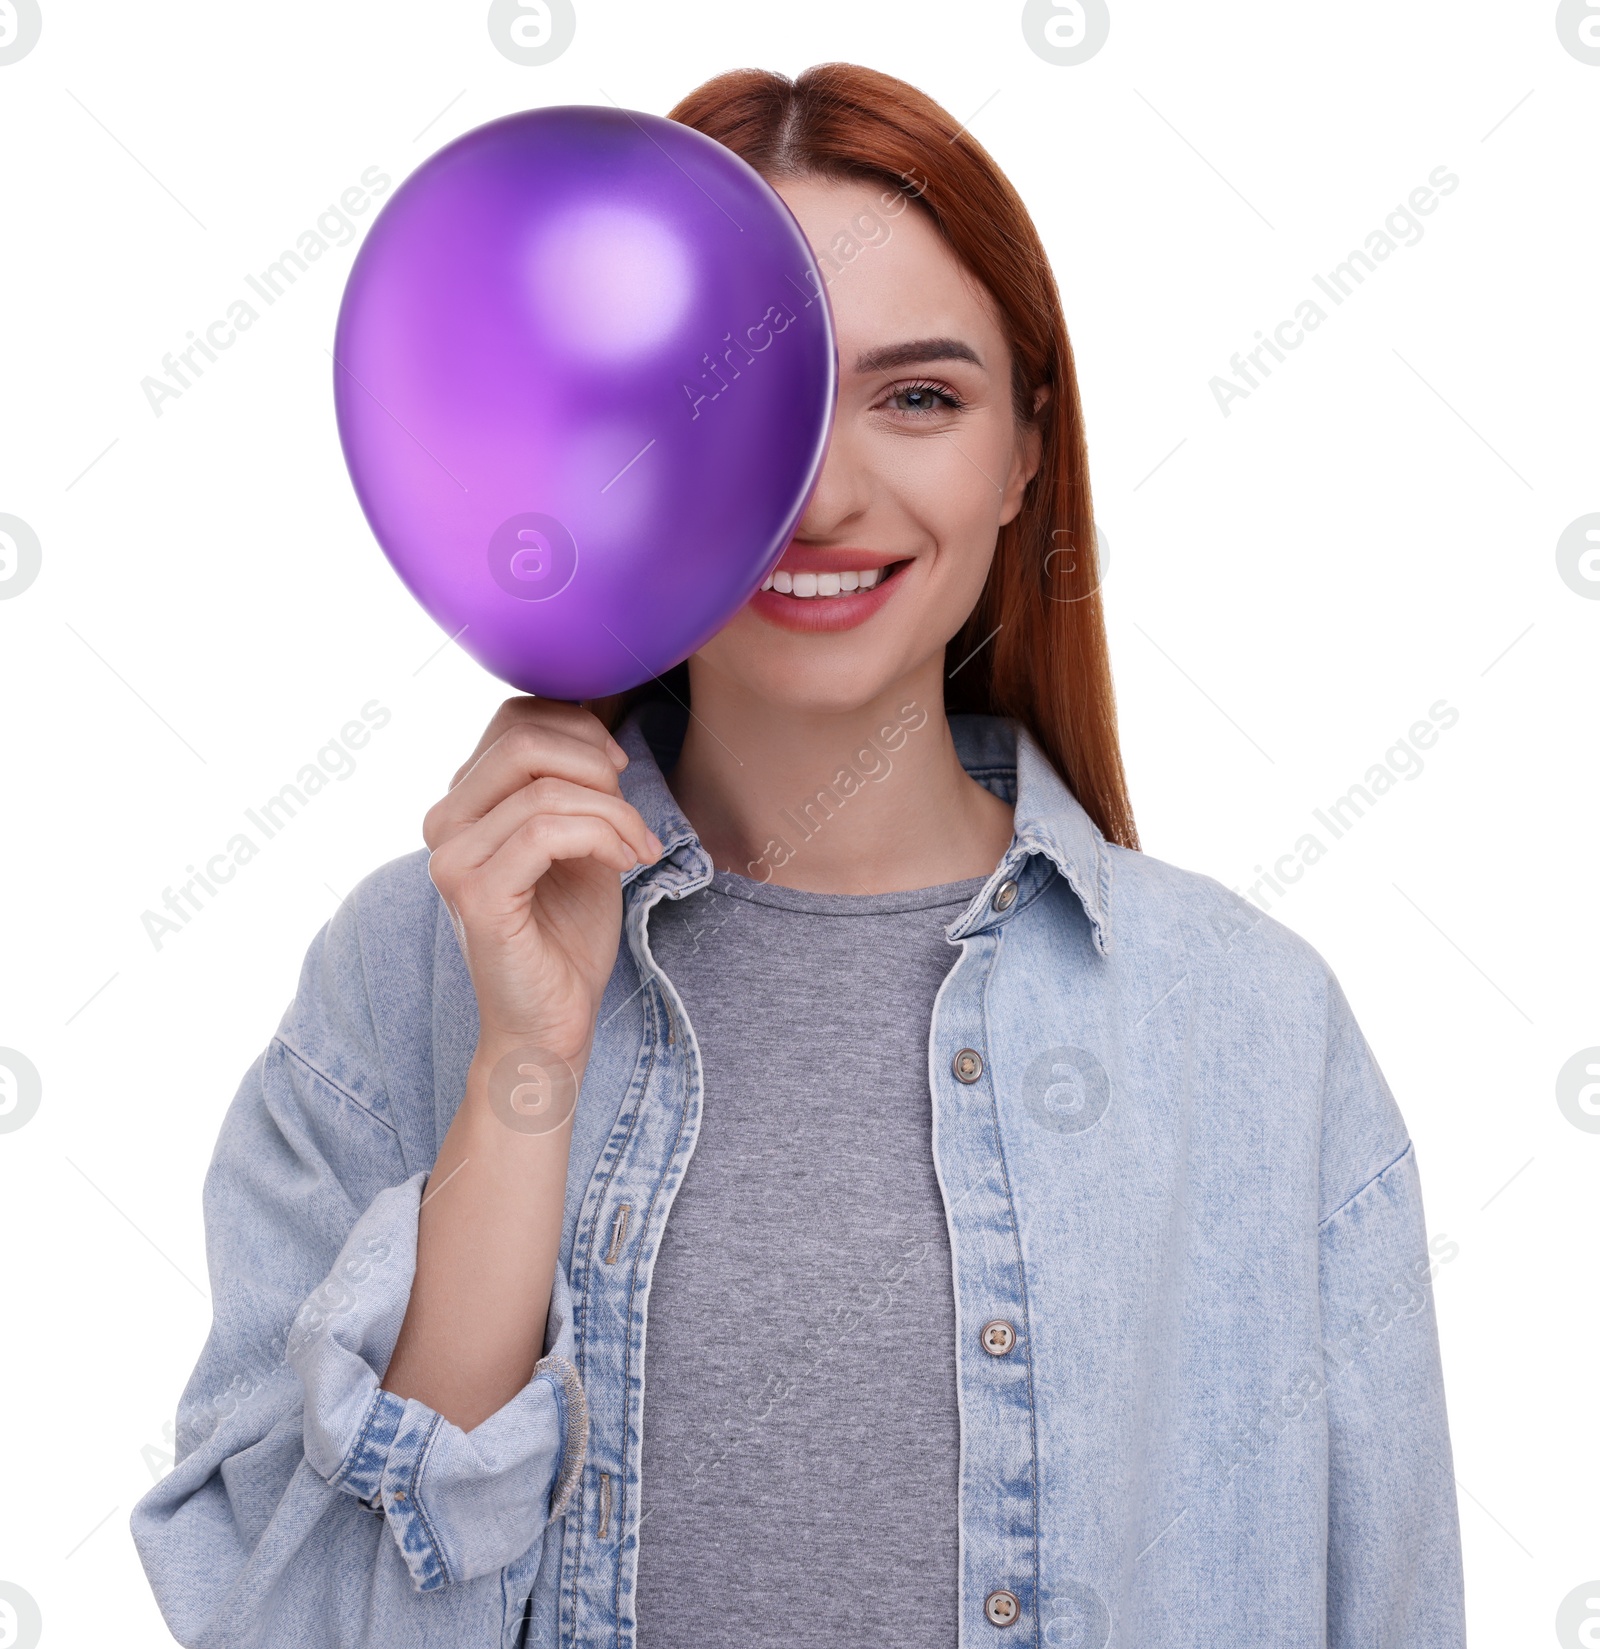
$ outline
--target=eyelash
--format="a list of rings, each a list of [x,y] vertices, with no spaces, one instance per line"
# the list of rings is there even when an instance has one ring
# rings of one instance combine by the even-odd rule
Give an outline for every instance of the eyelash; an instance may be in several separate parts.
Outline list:
[[[947,410],[959,411],[964,409],[965,403],[948,385],[926,380],[915,380],[895,385],[885,397],[885,403],[915,391],[924,391],[937,397]],[[925,417],[937,409],[930,408],[920,410],[890,409],[899,416],[915,419]]]

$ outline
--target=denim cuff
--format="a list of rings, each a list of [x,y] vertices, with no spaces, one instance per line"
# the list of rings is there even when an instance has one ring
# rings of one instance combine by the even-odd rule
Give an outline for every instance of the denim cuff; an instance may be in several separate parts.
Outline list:
[[[331,1272],[301,1307],[286,1351],[304,1387],[305,1457],[325,1480],[386,1519],[417,1591],[428,1592],[497,1571],[526,1553],[564,1508],[581,1470],[587,1440],[587,1405],[573,1360],[575,1345],[570,1289],[558,1265],[546,1329],[546,1352],[525,1387],[471,1432],[464,1432],[425,1404],[387,1392],[380,1386],[405,1315],[415,1270],[417,1219],[426,1174],[419,1175],[379,1194],[354,1226]]]

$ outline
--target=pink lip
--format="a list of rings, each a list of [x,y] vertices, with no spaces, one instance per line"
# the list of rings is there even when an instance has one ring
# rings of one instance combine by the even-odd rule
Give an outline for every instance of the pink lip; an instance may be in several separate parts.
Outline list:
[[[904,575],[903,570],[869,589],[831,597],[798,598],[771,590],[759,590],[747,604],[755,615],[774,626],[799,633],[839,632],[859,626],[875,615],[896,592]],[[774,571],[805,572],[835,572],[886,567],[909,558],[858,549],[829,549],[791,544]]]

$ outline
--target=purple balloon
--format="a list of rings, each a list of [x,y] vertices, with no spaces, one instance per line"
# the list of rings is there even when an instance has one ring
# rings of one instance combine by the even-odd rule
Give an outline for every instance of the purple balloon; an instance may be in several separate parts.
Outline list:
[[[357,254],[342,300],[335,343],[335,403],[341,443],[361,506],[387,558],[428,613],[486,668],[521,691],[575,700],[623,690],[661,673],[700,647],[743,606],[781,555],[809,501],[826,451],[838,378],[833,328],[822,277],[803,232],[774,189],[730,149],[678,122],[614,108],[566,106],[518,113],[472,130],[427,160],[386,203]]]

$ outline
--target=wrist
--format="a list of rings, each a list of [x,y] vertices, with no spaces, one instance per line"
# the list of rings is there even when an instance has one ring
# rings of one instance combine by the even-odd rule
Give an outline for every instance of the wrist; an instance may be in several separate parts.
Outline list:
[[[525,1048],[533,1048],[560,1060],[580,1077],[593,1045],[594,1025],[570,1025],[559,1028],[542,1027],[535,1029],[501,1024],[480,1018],[478,1034],[472,1065],[490,1068],[507,1054]]]
[[[491,1119],[512,1134],[527,1137],[568,1133],[586,1063],[587,1047],[571,1058],[534,1036],[492,1032],[481,1035],[468,1072],[466,1102],[482,1122]]]

